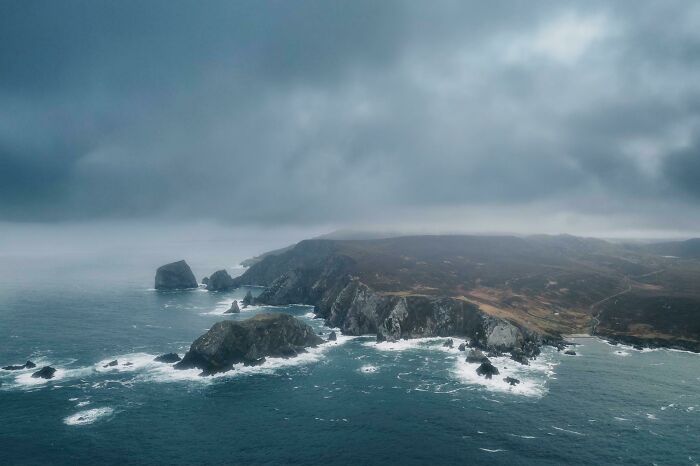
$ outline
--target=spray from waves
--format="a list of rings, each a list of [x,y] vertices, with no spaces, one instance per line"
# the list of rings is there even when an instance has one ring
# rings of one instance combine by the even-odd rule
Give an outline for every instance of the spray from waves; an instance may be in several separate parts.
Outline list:
[[[458,349],[459,339],[453,339],[453,347],[444,346],[448,338],[441,337],[437,338],[422,338],[392,342],[367,342],[363,345],[385,352],[412,352],[425,351],[450,355],[455,361],[451,372],[454,378],[464,384],[485,389],[490,391],[536,397],[544,396],[547,392],[547,380],[555,376],[554,369],[557,364],[555,352],[552,348],[543,348],[542,354],[528,365],[522,365],[505,356],[490,358],[492,363],[499,369],[500,374],[491,379],[487,379],[477,374],[476,369],[480,364],[466,362],[465,353]],[[507,376],[519,379],[520,383],[513,386],[504,380]]]
[[[199,375],[201,371],[197,369],[182,370],[176,369],[170,364],[154,361],[157,355],[141,352],[120,354],[103,359],[92,365],[74,368],[67,367],[76,360],[72,360],[54,364],[57,370],[53,378],[49,380],[30,377],[35,370],[25,370],[18,374],[13,384],[3,384],[3,389],[19,388],[23,389],[39,387],[53,381],[84,380],[94,376],[103,378],[94,382],[93,386],[97,388],[116,384],[128,386],[141,382],[181,382],[186,381],[206,384],[216,380],[263,374],[273,374],[279,370],[315,363],[321,360],[329,350],[342,345],[358,337],[342,335],[340,329],[327,327],[311,315],[302,316],[318,331],[322,330],[326,333],[335,330],[338,340],[324,343],[314,348],[308,348],[306,352],[292,358],[267,358],[263,364],[256,366],[234,365],[232,370],[211,376],[203,377]],[[36,360],[43,365],[49,365],[49,360]]]
[[[115,411],[109,407],[103,407],[101,408],[97,408],[81,411],[67,417],[63,420],[64,424],[71,426],[77,426],[91,424],[101,419],[110,417]]]

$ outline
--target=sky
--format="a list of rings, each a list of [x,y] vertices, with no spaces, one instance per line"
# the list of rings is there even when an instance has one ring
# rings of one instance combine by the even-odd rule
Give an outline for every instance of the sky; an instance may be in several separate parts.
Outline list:
[[[0,1],[0,224],[13,231],[90,225],[185,224],[314,232],[346,227],[441,232],[569,233],[600,236],[677,237],[700,235],[700,3],[691,1],[387,1],[98,1],[27,1]]]

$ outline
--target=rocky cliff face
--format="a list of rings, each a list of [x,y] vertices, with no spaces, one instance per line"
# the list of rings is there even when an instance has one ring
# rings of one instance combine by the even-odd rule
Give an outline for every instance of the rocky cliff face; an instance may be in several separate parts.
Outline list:
[[[289,314],[273,313],[275,314],[260,314],[242,321],[224,321],[214,324],[209,331],[195,340],[181,361],[174,366],[179,369],[198,368],[205,374],[212,374],[229,370],[237,363],[256,364],[263,362],[265,357],[293,357],[310,346],[321,344],[323,340],[315,334],[312,328]]]
[[[487,315],[473,304],[456,298],[401,294],[379,293],[362,282],[355,274],[357,263],[351,258],[335,252],[333,245],[318,241],[301,243],[293,249],[279,256],[268,257],[250,268],[246,273],[234,280],[237,285],[263,285],[267,287],[256,299],[256,303],[278,305],[298,303],[313,305],[317,316],[324,318],[329,325],[340,328],[343,333],[351,335],[376,334],[378,341],[437,336],[463,336],[469,338],[473,345],[500,351],[523,350],[530,355],[536,354],[539,339],[537,335],[510,322]]]
[[[183,260],[164,265],[158,268],[155,277],[155,288],[159,290],[171,290],[197,288],[198,284],[196,279],[189,265]]]

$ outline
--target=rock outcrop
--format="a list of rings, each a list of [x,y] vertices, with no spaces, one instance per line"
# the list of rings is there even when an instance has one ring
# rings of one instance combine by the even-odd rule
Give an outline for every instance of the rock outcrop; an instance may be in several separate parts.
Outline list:
[[[485,354],[481,351],[477,349],[474,349],[470,350],[466,357],[466,362],[471,363],[481,363],[487,361],[488,361],[488,359]]]
[[[56,371],[56,369],[50,366],[46,366],[44,367],[38,371],[35,372],[30,376],[34,378],[52,379]]]
[[[243,308],[245,308],[253,304],[254,299],[250,290],[248,290],[242,301]]]
[[[109,362],[106,364],[102,366],[105,368],[110,367],[114,367],[118,365],[118,360],[114,360]]]
[[[175,290],[197,288],[198,284],[194,275],[188,264],[183,260],[164,265],[158,268],[155,277],[155,288],[158,290]]]
[[[161,355],[154,358],[154,361],[158,362],[167,363],[175,363],[181,360],[181,359],[177,353],[168,353]]]
[[[36,367],[36,366],[32,361],[28,360],[22,365],[11,365],[3,367],[1,368],[4,370],[10,371],[19,370]]]
[[[226,291],[234,288],[234,283],[233,279],[226,270],[222,269],[217,271],[210,276],[206,284],[207,290],[212,291]]]
[[[225,314],[238,313],[242,312],[241,311],[239,307],[238,302],[237,300],[234,300],[231,305],[229,309],[226,312],[225,310]]]
[[[204,376],[230,370],[234,364],[242,363],[254,365],[265,361],[265,357],[294,357],[308,347],[320,344],[324,341],[317,336],[311,327],[290,315],[279,313],[260,314],[242,321],[224,321],[214,324],[209,331],[195,340],[183,358],[175,367],[179,369],[200,368]]]
[[[491,379],[493,375],[499,375],[499,370],[489,362],[487,361],[482,363],[476,370],[476,372],[479,376],[483,376],[487,379]]]
[[[328,338],[328,341],[337,341],[337,335],[335,331],[331,331]]]
[[[514,386],[520,383],[520,380],[516,378],[508,376],[509,377],[506,377],[502,380],[508,383],[512,386]]]

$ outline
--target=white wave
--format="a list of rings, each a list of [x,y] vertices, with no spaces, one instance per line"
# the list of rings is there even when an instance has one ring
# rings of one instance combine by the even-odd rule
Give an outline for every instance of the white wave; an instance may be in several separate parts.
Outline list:
[[[78,412],[65,418],[63,422],[67,425],[75,426],[76,425],[84,425],[91,424],[100,419],[112,415],[114,411],[111,407],[104,407],[102,408],[96,408]]]
[[[625,357],[630,356],[630,354],[628,351],[624,351],[618,350],[613,353],[618,356]]]
[[[88,401],[81,401],[83,402],[78,402],[76,405],[76,407],[83,407],[88,405],[92,402]]]
[[[482,448],[480,447],[479,449],[486,452],[490,453],[494,453],[507,451],[508,450],[502,449],[494,449]]]
[[[552,426],[553,429],[567,433],[568,433],[581,436],[585,436],[587,434],[585,434],[575,431],[562,428],[556,426]]]
[[[401,351],[421,349],[432,349],[448,351],[451,349],[442,347],[447,338],[435,337],[428,337],[426,338],[419,338],[395,341],[373,342],[372,341],[363,343],[364,346],[373,348],[382,351]]]
[[[499,374],[490,379],[480,376],[475,372],[480,363],[468,363],[462,358],[457,358],[454,369],[457,378],[465,383],[478,386],[496,392],[510,393],[520,395],[541,397],[547,393],[547,380],[555,375],[554,369],[558,363],[554,361],[554,355],[551,348],[544,348],[541,355],[536,359],[530,361],[530,365],[522,365],[505,356],[489,358],[494,366],[498,368]],[[512,386],[503,379],[507,377],[514,377],[521,381],[518,385]]]
[[[370,373],[374,373],[378,371],[378,369],[376,366],[370,365],[363,365],[365,366],[360,367],[359,371],[363,373],[369,374]]]

